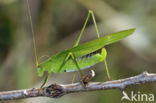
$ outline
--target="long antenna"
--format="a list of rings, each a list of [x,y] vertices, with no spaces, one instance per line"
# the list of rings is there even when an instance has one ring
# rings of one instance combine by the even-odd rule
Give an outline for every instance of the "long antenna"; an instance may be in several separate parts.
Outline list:
[[[35,35],[33,25],[31,14],[30,10],[29,1],[27,0],[27,2],[28,14],[30,21],[31,30],[33,39],[33,42],[34,52],[36,64],[38,66],[39,65],[38,60],[36,48]]]

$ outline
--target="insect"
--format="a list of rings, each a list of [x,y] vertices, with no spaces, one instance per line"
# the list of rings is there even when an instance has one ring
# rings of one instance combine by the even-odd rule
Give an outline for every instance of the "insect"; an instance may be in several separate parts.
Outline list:
[[[36,50],[34,46],[34,48],[36,60],[38,74],[39,76],[43,76],[44,71],[47,71],[47,74],[43,84],[42,84],[41,88],[45,85],[51,72],[58,73],[68,72],[77,71],[83,76],[82,69],[89,68],[89,67],[101,62],[104,62],[108,78],[110,78],[110,76],[106,61],[106,59],[107,53],[105,48],[104,47],[104,46],[117,42],[133,33],[135,30],[135,28],[130,29],[114,33],[108,35],[103,37],[100,37],[96,22],[95,17],[93,11],[89,10],[85,21],[81,31],[73,47],[71,48],[58,53],[52,56],[46,60],[39,64],[38,61],[38,59],[36,55]],[[79,45],[80,40],[83,34],[84,30],[86,26],[90,16],[92,17],[95,28],[97,35],[98,38],[94,40]],[[30,20],[32,31],[33,38],[34,38],[34,34],[33,29],[31,16],[30,9],[28,2],[28,0],[27,0],[28,12],[30,19]],[[34,45],[35,47],[35,43],[34,41]]]

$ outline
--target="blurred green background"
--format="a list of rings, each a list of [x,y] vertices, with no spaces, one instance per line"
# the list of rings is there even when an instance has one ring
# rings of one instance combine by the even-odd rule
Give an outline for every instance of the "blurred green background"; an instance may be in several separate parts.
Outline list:
[[[49,55],[50,56],[58,52],[68,48],[72,47],[78,36],[87,15],[89,9],[93,10],[95,14],[98,26],[101,36],[111,33],[130,28],[136,28],[136,32],[131,36],[125,39],[120,42],[107,46],[106,48],[108,52],[107,62],[113,79],[119,79],[128,77],[136,75],[146,71],[156,73],[156,59],[156,15],[156,0],[29,0],[33,21],[34,27],[37,52],[38,57],[45,55]],[[35,59],[33,51],[33,45],[30,24],[27,11],[26,0],[0,0],[0,91],[19,89],[34,87],[39,87],[43,82],[43,78],[38,77],[35,65]],[[9,101],[3,103],[74,103],[119,103],[121,102],[122,92],[119,90],[107,90],[103,91],[100,91],[81,93],[72,94],[64,96],[58,99],[42,98],[37,98],[22,100],[15,100],[8,102]],[[134,86],[129,86],[126,90],[127,94],[132,91],[144,93],[151,93],[155,94],[156,88],[156,83],[151,83],[149,84],[140,85]],[[48,83],[71,83],[73,73],[53,74],[53,72]],[[83,43],[97,38],[95,34],[96,34],[92,19],[90,19],[81,41]],[[104,67],[104,63],[100,63],[90,68],[95,69],[96,75],[93,81],[107,81],[106,73]],[[126,100],[121,103],[128,103]],[[76,81],[80,81],[79,80],[78,76]],[[88,72],[88,69],[83,71]]]

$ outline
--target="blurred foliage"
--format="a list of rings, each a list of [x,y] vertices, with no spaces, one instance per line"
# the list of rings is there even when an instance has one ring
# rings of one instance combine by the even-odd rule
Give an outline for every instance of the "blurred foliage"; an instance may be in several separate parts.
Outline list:
[[[71,48],[75,41],[81,29],[87,15],[88,10],[91,9],[94,11],[98,25],[101,36],[118,31],[129,28],[136,28],[135,34],[124,40],[124,41],[107,46],[106,48],[108,52],[107,62],[110,69],[112,78],[115,79],[125,78],[131,76],[141,73],[144,71],[152,72],[156,72],[155,68],[156,66],[156,37],[155,35],[156,31],[155,26],[156,22],[155,18],[156,18],[156,0],[29,0],[33,21],[35,32],[35,37],[37,45],[37,51],[38,57],[45,55],[53,55],[53,54],[68,48]],[[26,0],[0,0],[0,91],[32,87],[39,87],[43,81],[43,78],[37,77],[37,73],[35,65],[35,60],[33,52],[33,45],[31,31],[27,11]],[[72,94],[63,97],[59,99],[39,98],[32,99],[11,101],[10,103],[49,103],[53,102],[66,103],[70,103],[74,102],[77,103],[84,102],[89,103],[93,103],[97,102],[100,103],[109,102],[107,103],[121,102],[122,93],[118,90],[108,90],[104,91]],[[133,90],[134,91],[140,91],[143,93],[155,93],[155,83],[141,85],[131,86],[126,89],[126,92],[129,93]],[[93,24],[92,19],[90,19],[81,41],[81,44],[90,40],[96,39],[95,30]],[[49,83],[70,83],[73,73],[53,74],[53,72]],[[92,81],[107,81],[106,73],[104,67],[104,63],[100,63],[90,68],[95,69],[96,76]],[[79,80],[78,76],[76,81],[80,81]],[[127,103],[127,101],[123,101],[123,103]],[[84,70],[85,73],[89,70]]]
[[[0,54],[1,54],[0,56],[1,60],[0,58],[1,63],[0,61],[1,64],[5,58],[6,58],[8,50],[10,45],[8,44],[11,44],[11,37],[10,33],[11,35],[10,30],[10,23],[7,17],[3,16],[3,13],[1,18],[0,16],[0,21],[2,21],[0,24],[0,33],[1,31],[0,40],[0,47],[1,53]]]

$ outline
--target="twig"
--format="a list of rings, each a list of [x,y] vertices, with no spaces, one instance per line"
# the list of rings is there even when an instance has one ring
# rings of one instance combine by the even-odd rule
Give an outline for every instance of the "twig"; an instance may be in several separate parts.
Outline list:
[[[5,100],[19,99],[24,98],[37,97],[41,96],[54,98],[63,96],[63,95],[71,93],[84,92],[100,90],[113,89],[119,89],[123,90],[126,89],[127,86],[132,85],[142,84],[145,83],[156,82],[156,74],[145,72],[143,72],[143,73],[136,76],[131,77],[123,79],[110,81],[104,82],[90,82],[86,84],[85,83],[85,87],[82,86],[82,83],[66,84],[53,84],[47,87],[42,88],[44,89],[39,90],[39,88],[35,89],[29,89],[14,91],[0,92],[0,101]],[[88,77],[90,78],[90,76],[88,76],[86,81],[89,80]],[[92,75],[91,78],[93,77]],[[89,75],[91,74],[87,74]]]

